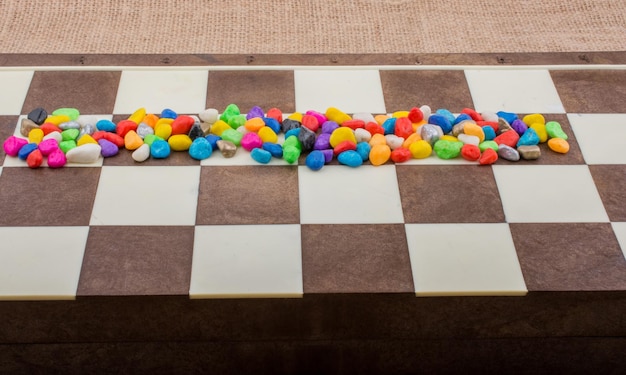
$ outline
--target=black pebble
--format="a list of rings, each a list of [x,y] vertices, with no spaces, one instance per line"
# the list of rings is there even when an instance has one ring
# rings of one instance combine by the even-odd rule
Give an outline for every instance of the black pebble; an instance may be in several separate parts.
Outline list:
[[[309,129],[305,127],[301,127],[299,133],[298,138],[302,145],[302,151],[304,152],[308,152],[312,150],[313,150],[315,143],[316,138],[316,134],[312,131]]]
[[[289,131],[293,129],[299,128],[301,127],[301,123],[299,121],[291,119],[284,119],[281,126],[281,129],[283,133],[287,133]]]
[[[192,141],[196,139],[196,138],[200,138],[205,136],[200,124],[201,123],[194,123],[194,124],[191,128],[188,135]]]
[[[48,116],[48,114],[45,109],[41,108],[37,108],[28,113],[27,118],[32,121],[38,125],[42,125],[45,121]]]

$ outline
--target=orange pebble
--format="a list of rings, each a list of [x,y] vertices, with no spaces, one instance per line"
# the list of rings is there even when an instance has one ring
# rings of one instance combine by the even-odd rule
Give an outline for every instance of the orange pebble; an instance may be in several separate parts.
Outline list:
[[[468,122],[464,124],[463,130],[464,134],[476,136],[479,138],[479,142],[483,142],[485,139],[485,135],[483,130],[479,125],[469,122]]]
[[[132,150],[136,150],[138,148],[144,143],[143,140],[134,130],[130,130],[125,134],[124,138],[124,142],[125,148],[132,151]]]
[[[147,114],[143,119],[143,121],[141,121],[152,128],[154,128],[156,124],[159,119],[158,116],[157,116],[153,114]]]
[[[415,133],[414,133],[404,140],[402,147],[409,148],[410,145],[415,142],[421,140],[421,136],[419,134]]]
[[[246,130],[254,132],[257,132],[266,125],[262,118],[255,117],[246,121],[244,125]]]
[[[372,148],[373,147],[377,145],[387,145],[387,141],[384,135],[377,133],[375,134],[373,134],[371,140],[370,138],[369,144]]]
[[[569,144],[566,140],[559,138],[552,138],[548,140],[548,146],[551,150],[555,152],[564,154],[568,152],[570,148]]]
[[[375,121],[380,125],[382,125],[389,117],[389,116],[381,114],[374,116]]]
[[[390,159],[391,154],[391,150],[389,146],[385,144],[378,144],[373,146],[371,150],[369,155],[369,159],[372,165],[377,166],[384,164]]]

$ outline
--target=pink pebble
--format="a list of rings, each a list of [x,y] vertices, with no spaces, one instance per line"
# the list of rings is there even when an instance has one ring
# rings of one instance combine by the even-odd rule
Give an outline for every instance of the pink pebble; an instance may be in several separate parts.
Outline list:
[[[3,148],[6,154],[10,156],[14,156],[14,157],[18,155],[20,149],[27,144],[28,144],[28,140],[14,136],[10,136],[3,144]]]
[[[316,111],[310,110],[305,113],[307,115],[313,116],[317,118],[319,124],[322,124],[328,120],[326,116],[322,113]]]
[[[54,150],[59,149],[59,145],[56,139],[51,138],[41,142],[38,146],[38,148],[41,152],[43,156],[47,156],[51,154]]]
[[[251,151],[255,148],[261,148],[263,144],[262,140],[257,133],[253,132],[249,132],[244,135],[241,141],[241,145],[244,149],[248,151]]]
[[[61,149],[57,148],[57,149],[51,152],[48,157],[48,166],[51,168],[60,168],[64,166],[67,162],[66,156],[65,155]]]

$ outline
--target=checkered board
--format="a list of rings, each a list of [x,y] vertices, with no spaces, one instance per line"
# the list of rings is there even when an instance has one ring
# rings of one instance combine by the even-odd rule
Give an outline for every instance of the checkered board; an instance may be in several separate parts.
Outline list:
[[[365,165],[356,169],[330,164],[317,172],[276,160],[267,165],[257,165],[243,149],[231,160],[217,153],[200,163],[182,152],[165,159],[136,164],[127,151],[89,166],[30,170],[21,160],[0,154],[0,300],[72,299],[89,296],[150,295],[188,295],[192,298],[295,298],[318,293],[414,293],[418,296],[482,295],[524,295],[530,291],[581,291],[626,290],[626,90],[626,70],[619,66],[565,69],[561,66],[473,67],[299,67],[239,68],[235,67],[121,68],[14,68],[0,70],[0,135],[3,140],[19,131],[20,119],[34,108],[76,107],[86,117],[121,120],[141,106],[156,114],[166,107],[187,115],[236,102],[244,113],[255,105],[280,108],[284,113],[337,107],[346,112],[389,113],[425,104],[457,113],[467,106],[482,111],[541,113],[550,121],[558,121],[569,136],[570,152],[564,156],[550,151],[543,144],[541,159],[482,166],[460,160],[425,159],[376,167]]]

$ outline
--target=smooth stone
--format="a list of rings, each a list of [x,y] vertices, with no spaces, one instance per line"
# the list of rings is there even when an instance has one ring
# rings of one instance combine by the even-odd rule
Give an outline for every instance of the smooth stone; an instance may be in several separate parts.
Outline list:
[[[213,134],[209,134],[205,136],[205,139],[211,144],[212,148],[214,151],[218,149],[217,142],[222,138],[218,136]]]
[[[144,143],[143,145],[142,145],[131,153],[131,156],[134,161],[140,163],[145,161],[150,157],[151,151],[151,146],[148,146],[150,145]]]
[[[404,147],[401,147],[391,151],[390,159],[395,163],[403,163],[410,160],[412,157],[410,150]]]
[[[455,118],[454,119],[453,123],[452,121],[453,126],[461,123],[465,121],[475,121],[470,115],[465,113],[461,113]]]
[[[217,146],[221,153],[225,158],[229,158],[234,157],[237,151],[237,146],[232,142],[224,139],[220,139],[222,140],[217,141]]]
[[[434,145],[433,149],[438,157],[445,160],[457,158],[461,154],[461,150],[464,144],[461,142],[456,141],[438,140]]]
[[[212,155],[213,149],[211,143],[204,137],[194,139],[189,149],[189,154],[193,159],[198,160],[203,160],[208,158]]]
[[[81,126],[81,124],[76,121],[68,121],[70,122],[65,122],[58,125],[58,127],[62,130],[72,129],[76,129],[80,130]]]
[[[85,124],[81,128],[80,127],[79,138],[83,136],[84,135],[92,135],[96,130],[95,126],[92,124]]]
[[[219,119],[227,123],[229,123],[229,121],[232,117],[237,116],[241,114],[240,110],[236,104],[232,103],[228,105],[227,106],[222,114],[221,114]]]
[[[307,128],[312,131],[315,132],[320,128],[320,123],[317,117],[311,115],[305,114],[302,119],[302,126]]]
[[[535,113],[533,114],[529,114],[523,117],[522,120],[525,123],[530,127],[532,125],[536,123],[539,123],[545,125],[546,123],[545,117],[541,114]]]
[[[431,107],[427,105],[423,105],[419,108],[423,115],[423,119],[426,120],[431,116],[432,112]]]
[[[330,139],[331,135],[327,133],[322,133],[317,136],[313,149],[316,150],[323,150],[331,148],[330,143]]]
[[[87,134],[85,134],[78,139],[77,144],[78,146],[89,143],[97,144],[98,142],[91,136]]]
[[[44,134],[42,130],[38,128],[34,128],[36,129],[33,129],[29,132],[28,137],[29,143],[34,143],[38,144],[43,140]]]
[[[62,130],[61,136],[62,134],[62,139],[65,141],[69,140],[73,140],[75,141],[78,137],[80,133],[81,132],[77,129],[68,129],[63,131]]]
[[[404,142],[404,138],[398,136],[394,134],[386,134],[385,137],[387,145],[392,149],[390,150],[394,150],[402,146]]]
[[[101,148],[99,144],[88,143],[77,147],[73,148],[66,153],[67,162],[70,163],[85,164],[89,164],[93,163],[97,161],[101,155]]]
[[[531,125],[530,124],[530,128],[534,130],[537,134],[541,143],[545,143],[548,139],[548,135],[545,124],[539,123],[538,122]]]
[[[451,123],[453,123],[455,120],[455,115],[450,111],[446,109],[438,109],[435,111],[435,115],[443,116],[444,117]]]
[[[511,124],[516,120],[518,119],[518,115],[515,113],[503,111],[500,111],[495,114],[497,114],[499,118],[503,118],[504,119],[510,124]]]
[[[546,124],[546,131],[549,137],[552,138],[559,138],[565,140],[569,139],[568,138],[567,134],[562,130],[560,123],[559,123],[555,121],[551,121],[547,123]]]
[[[408,138],[411,134],[414,134],[414,131],[412,122],[406,117],[401,117],[396,120],[396,122],[394,132],[395,135],[404,139]]]
[[[397,120],[397,118],[393,118],[393,117],[385,120],[381,125],[384,130],[384,135],[393,134],[395,134],[395,128]]]
[[[319,125],[320,124],[321,124],[328,120],[326,116],[322,113],[317,111],[311,110],[309,110],[305,112],[305,115],[311,116],[316,118]]]
[[[548,142],[548,147],[553,151],[559,153],[565,154],[569,151],[570,147],[568,142],[564,139],[560,138],[551,138]]]
[[[517,147],[524,146],[538,145],[540,141],[540,139],[538,135],[535,131],[535,130],[531,128],[527,128],[527,129],[520,138],[517,143]]]
[[[463,121],[454,125],[452,129],[451,134],[456,137],[460,136],[459,135],[464,133],[464,129],[465,123],[468,121]]]
[[[390,158],[391,154],[391,150],[389,146],[385,144],[375,144],[371,149],[369,154],[369,158],[370,162],[373,166],[377,166],[385,164]]]
[[[310,153],[306,156],[305,163],[307,167],[314,171],[320,170],[325,164],[325,157],[323,152],[319,150],[315,150]]]
[[[143,138],[144,144],[148,144],[150,147],[154,141],[157,140],[161,140],[163,139],[153,134],[148,134]]]
[[[302,151],[302,146],[300,141],[297,136],[291,135],[292,136],[287,136],[284,142],[283,143],[283,148],[285,148],[291,146],[298,148],[299,151]]]
[[[304,126],[300,128],[300,132],[297,139],[301,142],[302,148],[302,152],[308,152],[314,149],[316,141],[316,133]]]
[[[330,163],[333,159],[335,155],[332,149],[329,149],[325,150],[320,150],[324,156],[325,160],[325,164],[326,164]]]
[[[97,141],[101,148],[101,155],[105,158],[111,157],[117,155],[119,152],[119,147],[117,147],[117,145],[110,141],[103,138]]]
[[[426,124],[421,127],[420,134],[422,140],[428,142],[431,146],[435,144],[443,134],[441,127],[434,125],[430,124]]]
[[[290,164],[297,162],[301,154],[301,152],[299,148],[292,145],[285,145],[287,146],[283,146],[283,160]]]
[[[252,118],[261,118],[265,116],[265,114],[262,108],[258,106],[253,106],[246,115],[246,119],[248,120]]]
[[[51,123],[44,123],[39,127],[43,132],[44,130],[44,134],[47,135],[51,133],[56,132],[60,134],[62,130],[57,126]]]
[[[517,119],[512,122],[510,122],[511,128],[519,134],[520,136],[524,134],[528,128],[528,127],[522,120],[518,119]]]
[[[257,148],[262,147],[263,143],[262,139],[260,137],[257,133],[252,132],[248,132],[250,133],[245,134],[241,140],[241,147],[250,152],[254,149]]]
[[[171,109],[167,108],[165,109],[163,109],[160,115],[161,118],[167,118],[176,119],[178,116],[176,112]]]
[[[143,140],[148,135],[154,135],[154,129],[148,125],[144,123],[139,123],[138,127],[137,128],[136,132]]]
[[[281,125],[281,132],[286,133],[293,129],[296,129],[301,127],[301,123],[298,121],[291,119],[284,119]]]
[[[187,134],[177,134],[171,136],[168,140],[168,142],[172,151],[188,151],[192,143],[192,141]]]
[[[38,145],[34,143],[28,143],[21,147],[18,152],[17,155],[21,160],[26,160],[29,154],[38,149]]]
[[[505,144],[500,144],[498,150],[498,156],[501,158],[505,160],[512,161],[519,161],[520,157],[519,153],[516,149]]]
[[[27,119],[38,125],[42,125],[45,121],[48,116],[47,112],[44,108],[38,107],[29,112],[27,116]]]
[[[485,111],[486,112],[481,112],[480,114],[484,121],[497,122],[499,122],[499,117],[495,112]]]
[[[458,135],[458,140],[463,143],[465,144],[469,144],[477,146],[479,145],[480,141],[479,137],[462,133]]]
[[[29,154],[26,160],[28,167],[33,169],[38,168],[42,165],[43,161],[43,156],[40,150],[38,149],[35,150]]]
[[[409,151],[411,152],[413,159],[422,159],[430,157],[432,154],[433,149],[430,143],[422,139],[417,141],[413,143],[409,146]]]
[[[484,151],[479,159],[479,164],[482,165],[490,165],[495,163],[498,159],[498,155],[497,151],[491,148],[489,148]]]
[[[496,136],[496,132],[495,131],[492,127],[488,126],[482,126],[482,129],[485,136],[485,140],[490,141],[490,140],[494,140]]]
[[[198,115],[200,119],[201,120],[206,123],[211,124],[215,123],[219,118],[219,113],[217,109],[212,108],[208,108],[198,114]]]
[[[520,138],[519,134],[516,131],[510,130],[508,131],[503,132],[494,138],[494,141],[500,145],[502,144],[506,145],[510,147],[516,147],[518,142]]]
[[[541,155],[541,151],[538,145],[532,145],[530,146],[521,146],[517,148],[517,150],[522,158],[526,160],[534,160],[538,159]]]
[[[481,152],[485,152],[487,149],[491,149],[497,152],[499,148],[499,145],[494,141],[484,141],[479,144],[479,150],[480,148]]]
[[[261,139],[265,144],[267,142],[272,143],[277,143],[278,141],[278,136],[276,132],[270,127],[269,126],[265,126],[259,130],[258,134]]]
[[[61,149],[57,149],[53,151],[48,155],[47,163],[50,168],[60,168],[66,165],[67,163],[67,159],[65,154]]]
[[[469,144],[464,144],[462,148],[461,149],[461,155],[465,160],[472,161],[476,161],[480,160],[481,152],[478,146],[473,144]]]
[[[147,110],[143,107],[141,107],[134,111],[128,118],[128,120],[130,120],[138,124],[139,124],[143,121],[147,114]]]
[[[321,126],[321,132],[325,134],[331,134],[337,129],[340,127],[336,122],[332,121],[325,121]]]
[[[341,153],[337,156],[337,160],[342,164],[351,167],[357,167],[363,165],[363,160],[360,154],[354,150],[348,150]]]
[[[58,108],[52,112],[52,116],[65,116],[69,117],[71,121],[73,121],[77,120],[80,115],[80,113],[78,109],[74,108]]]
[[[357,112],[352,115],[352,118],[355,120],[360,120],[364,122],[365,123],[371,122],[375,122],[375,118],[374,117],[371,113],[365,112]]]
[[[370,132],[363,128],[359,128],[354,131],[354,132],[356,140],[357,143],[364,142],[369,142],[372,136]]]
[[[232,143],[236,146],[239,146],[243,137],[243,134],[234,129],[228,129],[224,131],[223,131],[221,135],[222,140],[227,141]]]
[[[364,162],[368,160],[369,160],[369,156],[372,148],[367,142],[361,142],[356,144],[356,152],[360,155]]]
[[[508,121],[507,121],[503,118],[498,118],[498,126],[500,130],[500,133],[503,133],[507,131],[513,130],[513,129]]]
[[[191,128],[194,124],[195,120],[193,117],[185,115],[180,115],[171,123],[172,129],[172,134],[174,135],[179,134],[183,134],[188,135]]]
[[[59,149],[59,143],[56,139],[50,138],[52,139],[47,139],[42,141],[38,146],[39,150],[41,151],[42,155],[47,157],[49,155],[55,150]]]
[[[136,132],[137,128],[138,128],[138,124],[130,120],[121,120],[116,126],[116,131],[115,129],[116,134],[123,138],[125,137],[127,133],[131,131]]]
[[[366,124],[364,129],[369,132],[372,137],[376,134],[384,135],[386,133],[385,132],[384,128],[377,123],[374,122],[366,123]]]
[[[162,159],[166,158],[170,155],[171,151],[171,150],[170,146],[168,142],[164,140],[155,140],[150,147],[150,154],[153,158],[158,159]]]
[[[347,121],[351,120],[351,117],[347,114],[339,109],[334,107],[328,107],[325,113],[326,118],[331,121],[335,122],[340,125],[345,121]]]
[[[96,123],[96,129],[108,132],[115,132],[116,128],[116,124],[111,121],[106,119],[102,119],[97,122]]]
[[[342,142],[336,146],[332,151],[336,154],[334,155],[339,155],[341,153],[350,150],[356,151],[356,144],[353,142],[347,140]]]
[[[267,112],[266,117],[273,118],[277,120],[280,124],[283,120],[283,114],[281,110],[277,108],[270,108]]]
[[[204,138],[205,136],[204,130],[203,130],[200,122],[194,122],[188,133],[189,138],[193,141],[196,139],[200,138]]]
[[[131,151],[135,150],[141,146],[144,142],[142,138],[133,130],[130,130],[125,134],[124,139],[125,148]]]
[[[272,155],[268,151],[264,150],[261,148],[256,148],[252,150],[250,154],[253,160],[257,161],[259,163],[263,164],[267,164],[271,161]]]
[[[267,151],[274,157],[278,158],[282,158],[283,156],[283,149],[281,145],[276,143],[266,142],[267,143],[263,143],[262,148]]]
[[[23,118],[21,121],[20,128],[20,134],[25,137],[29,137],[28,136],[31,130],[40,128],[39,127],[39,125],[32,121],[27,118]]]
[[[419,123],[424,120],[424,115],[420,108],[416,108],[418,107],[415,107],[411,108],[407,116],[412,123]]]
[[[211,127],[212,124],[210,124],[206,122],[201,122],[200,125],[204,134],[204,136],[208,135],[210,133]]]

